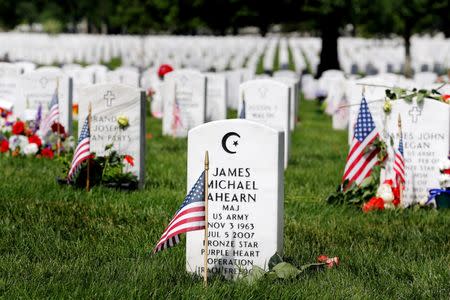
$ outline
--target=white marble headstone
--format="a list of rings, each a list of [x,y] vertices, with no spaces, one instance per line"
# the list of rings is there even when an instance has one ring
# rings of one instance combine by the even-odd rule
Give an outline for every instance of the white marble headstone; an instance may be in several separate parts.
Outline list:
[[[34,120],[40,105],[42,105],[42,115],[45,116],[48,111],[48,106],[52,99],[57,87],[59,83],[58,92],[60,123],[64,127],[66,132],[70,134],[72,133],[72,82],[71,78],[67,76],[59,70],[50,71],[40,70],[35,71],[20,75],[18,87],[18,96],[17,100],[14,104],[14,114],[20,118],[26,120]]]
[[[17,65],[8,63],[0,63],[0,100],[1,100],[10,105],[13,105],[17,100],[18,95],[17,94],[17,87],[19,74],[21,73],[21,69]],[[2,107],[5,108],[7,107]]]
[[[255,265],[267,270],[270,257],[277,252],[281,255],[283,250],[284,188],[283,162],[284,150],[283,133],[259,123],[238,119],[232,119],[207,123],[191,130],[188,139],[188,190],[193,186],[204,169],[204,161],[205,151],[209,152],[210,167],[209,172],[209,201],[208,226],[209,232],[208,267],[210,275],[218,274],[228,278],[236,278],[240,271],[247,272]],[[187,232],[186,259],[186,267],[188,271],[201,275],[204,271],[204,231]]]
[[[230,71],[226,72],[227,82],[227,98],[228,96],[227,103],[228,107],[232,109],[237,109],[238,107],[239,95],[239,86],[242,81],[242,73],[238,70],[232,70],[234,71]]]
[[[162,95],[164,104],[163,117],[163,134],[178,137],[186,137],[189,130],[204,123],[206,119],[206,83],[207,81],[206,76],[197,71],[191,70],[176,70],[165,75],[162,90]]]
[[[134,166],[125,166],[126,170],[131,172],[138,177],[139,183],[139,187],[142,188],[145,181],[145,145],[146,141],[145,136],[145,118],[146,114],[145,107],[146,102],[145,93],[138,89],[132,87],[119,84],[97,84],[80,90],[79,107],[79,115],[78,132],[81,132],[82,127],[88,114],[88,109],[90,102],[92,105],[91,132],[90,144],[92,152],[99,156],[105,156],[105,145],[113,144],[113,149],[124,155],[131,155],[134,159]],[[128,118],[129,122],[129,126],[124,130],[119,128],[117,120],[119,116],[124,116]]]
[[[290,105],[290,129],[292,132],[295,128],[298,118],[298,86],[298,82],[296,79],[289,77],[285,77],[282,76],[278,77],[274,77],[273,79],[281,82],[289,86],[290,88],[290,100],[291,98]]]
[[[207,79],[207,121],[212,121],[223,120],[227,118],[227,83],[225,75],[217,73],[206,73]]]
[[[391,136],[394,142],[394,147],[388,147],[391,152],[389,153],[384,176],[385,179],[394,179],[393,166],[394,156],[393,149],[398,147],[399,137],[398,120],[398,116],[401,116],[404,149],[406,183],[405,182],[404,205],[407,206],[419,202],[427,198],[429,189],[440,188],[439,179],[440,175],[439,168],[440,162],[447,158],[449,152],[450,116],[450,106],[442,102],[425,99],[423,103],[417,104],[414,99],[413,104],[402,100],[393,101],[392,110],[387,116],[384,137],[389,146]]]
[[[238,113],[239,117],[242,111],[245,110],[245,119],[255,121],[269,126],[277,130],[285,132],[285,168],[287,167],[288,163],[290,148],[290,119],[291,115],[290,110],[290,88],[286,84],[270,79],[258,79],[245,82],[240,87],[240,97]]]

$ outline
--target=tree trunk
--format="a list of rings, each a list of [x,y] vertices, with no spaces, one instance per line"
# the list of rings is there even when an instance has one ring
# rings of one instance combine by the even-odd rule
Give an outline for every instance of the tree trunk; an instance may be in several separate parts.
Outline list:
[[[405,77],[410,78],[411,78],[413,74],[412,70],[411,61],[411,55],[410,51],[411,45],[410,41],[411,33],[409,29],[407,28],[404,33],[403,37],[404,41],[405,52],[404,71],[403,69]]]
[[[327,18],[327,22],[320,22],[323,24],[321,28],[322,48],[320,56],[320,64],[319,64],[316,76],[318,79],[324,71],[331,69],[340,69],[340,66],[338,58],[338,46],[339,28],[338,24],[330,24],[330,21],[336,16],[330,16]]]

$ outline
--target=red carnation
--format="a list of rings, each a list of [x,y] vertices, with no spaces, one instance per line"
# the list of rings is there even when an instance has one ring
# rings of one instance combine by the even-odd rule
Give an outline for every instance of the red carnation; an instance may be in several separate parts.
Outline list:
[[[12,133],[16,135],[19,135],[23,133],[25,128],[25,126],[24,122],[20,121],[18,121],[14,123],[12,127]]]
[[[4,153],[8,151],[9,149],[9,144],[8,140],[5,139],[5,140],[0,141],[0,153]]]
[[[37,136],[36,135],[32,135],[28,137],[28,141],[29,143],[33,143],[37,144],[38,147],[41,147],[42,143],[41,139]]]
[[[317,259],[318,262],[321,263],[326,263],[328,268],[332,268],[332,267],[340,265],[339,264],[339,257],[333,257],[331,258],[325,255],[320,255]]]
[[[50,149],[52,148],[43,148],[41,152],[42,156],[50,159],[53,159],[54,155],[54,152]]]
[[[64,126],[60,124],[55,122],[56,123],[53,123],[51,127],[52,131],[52,132],[61,134],[61,135],[65,136],[66,134]]]
[[[124,159],[129,165],[134,166],[134,159],[133,157],[129,155],[125,155],[124,158]]]
[[[443,101],[447,103],[450,101],[450,94],[444,94],[442,97]]]
[[[172,72],[173,70],[172,66],[171,66],[167,64],[163,64],[159,67],[158,71],[158,75],[160,78],[164,78],[164,76],[168,73]]]
[[[366,213],[373,210],[384,210],[384,202],[382,198],[378,197],[374,197],[370,199],[369,202],[365,203],[362,209],[364,213],[365,212]]]

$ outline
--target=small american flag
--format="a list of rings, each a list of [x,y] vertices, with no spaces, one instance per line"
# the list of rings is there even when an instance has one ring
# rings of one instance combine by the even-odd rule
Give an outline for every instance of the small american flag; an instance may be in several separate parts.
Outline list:
[[[370,176],[372,169],[378,162],[377,155],[380,149],[374,148],[370,148],[379,135],[374,122],[365,98],[363,97],[361,103],[357,121],[355,125],[354,135],[348,156],[343,177],[343,181],[348,180],[348,185],[350,185],[354,182],[359,185],[365,178]]]
[[[173,112],[172,110],[173,116],[173,120],[172,127],[173,135],[176,135],[177,129],[181,126],[182,126],[180,109],[178,101],[175,99],[173,107]]]
[[[403,138],[401,134],[398,148],[395,151],[394,169],[397,187],[401,186],[400,185],[405,183],[405,166],[404,157]]]
[[[166,228],[153,251],[155,253],[174,246],[180,242],[179,235],[187,232],[205,229],[205,181],[205,172],[202,172],[199,178],[184,200],[181,206],[172,219]]]
[[[72,182],[75,176],[81,167],[82,163],[87,160],[90,156],[90,138],[89,119],[89,115],[85,121],[80,135],[78,140],[78,144],[74,154],[69,172],[67,177],[67,181]]]
[[[40,102],[38,108],[36,115],[34,126],[33,133],[36,133],[38,130],[39,129],[42,117],[42,105]]]
[[[59,122],[59,115],[60,115],[59,111],[59,107],[58,90],[56,89],[51,101],[49,105],[49,112],[45,118],[42,122],[41,130],[43,135],[44,135],[50,130],[52,125],[56,122]]]

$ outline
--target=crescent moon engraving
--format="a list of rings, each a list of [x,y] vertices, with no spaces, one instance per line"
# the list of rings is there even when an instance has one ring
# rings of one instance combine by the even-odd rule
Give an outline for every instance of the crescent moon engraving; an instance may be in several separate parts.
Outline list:
[[[230,137],[234,136],[238,136],[236,137],[240,138],[240,135],[238,133],[234,132],[230,132],[226,134],[225,134],[222,139],[222,146],[225,152],[232,154],[234,154],[237,152],[235,151],[231,151],[227,146],[227,141]]]

